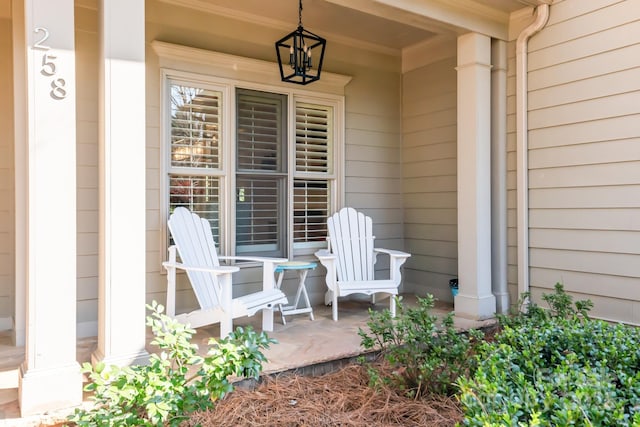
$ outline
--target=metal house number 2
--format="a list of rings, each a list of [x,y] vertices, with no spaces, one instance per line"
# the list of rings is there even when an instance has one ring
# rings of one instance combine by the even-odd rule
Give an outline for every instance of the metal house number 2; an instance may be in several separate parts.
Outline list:
[[[51,48],[43,43],[49,38],[49,32],[46,28],[38,27],[34,29],[34,33],[42,33],[41,38],[34,43],[33,48],[40,50],[45,51],[42,56],[42,62],[40,72],[43,75],[47,77],[52,77],[56,75],[56,65],[55,60],[57,57],[49,53],[47,53]],[[49,92],[51,97],[57,100],[62,100],[67,96],[67,92],[65,88],[66,81],[62,78],[54,78],[51,82],[52,90]]]

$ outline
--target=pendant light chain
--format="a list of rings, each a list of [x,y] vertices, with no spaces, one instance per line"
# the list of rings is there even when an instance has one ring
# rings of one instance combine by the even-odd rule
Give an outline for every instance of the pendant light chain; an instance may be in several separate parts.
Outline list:
[[[301,27],[302,27],[302,0],[299,0],[299,19],[298,26]]]

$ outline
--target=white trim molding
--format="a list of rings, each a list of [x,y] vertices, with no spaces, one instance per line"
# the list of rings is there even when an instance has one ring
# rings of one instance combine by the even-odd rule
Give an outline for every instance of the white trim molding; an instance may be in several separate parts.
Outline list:
[[[242,80],[282,87],[290,87],[291,83],[281,82],[278,63],[227,54],[154,40],[151,42],[151,46],[160,59],[160,67],[178,70],[184,70],[184,63],[190,64],[189,70],[204,74],[236,80]],[[308,93],[311,95],[318,92],[340,95],[344,95],[344,88],[351,81],[352,77],[323,71],[320,80],[313,83],[308,87],[314,89]]]

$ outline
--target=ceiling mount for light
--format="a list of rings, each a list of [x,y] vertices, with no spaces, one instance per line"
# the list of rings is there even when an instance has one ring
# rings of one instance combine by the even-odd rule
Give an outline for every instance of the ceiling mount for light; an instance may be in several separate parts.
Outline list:
[[[320,79],[322,66],[326,44],[326,40],[304,29],[302,25],[302,0],[299,0],[299,20],[297,29],[275,43],[276,52],[282,81],[305,85],[312,82]],[[288,64],[282,62],[288,59]]]

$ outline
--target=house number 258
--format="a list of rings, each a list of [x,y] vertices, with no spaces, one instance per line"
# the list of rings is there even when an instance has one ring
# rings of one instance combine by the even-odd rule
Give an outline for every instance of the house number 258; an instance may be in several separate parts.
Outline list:
[[[49,38],[49,32],[46,28],[38,27],[34,29],[34,33],[42,33],[41,38],[34,43],[33,48],[44,51],[42,58],[40,73],[47,77],[54,77],[56,74],[56,65],[55,60],[57,57],[49,53],[47,53],[51,48],[43,43]],[[52,90],[50,92],[50,96],[55,99],[58,100],[64,99],[67,95],[65,87],[66,81],[62,78],[53,78],[51,81]]]

